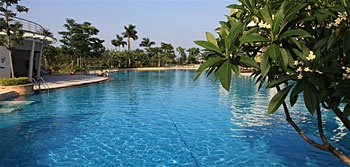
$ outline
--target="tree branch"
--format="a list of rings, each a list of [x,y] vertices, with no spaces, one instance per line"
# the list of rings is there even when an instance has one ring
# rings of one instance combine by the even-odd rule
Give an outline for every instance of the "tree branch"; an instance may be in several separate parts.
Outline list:
[[[329,99],[326,101],[327,105],[331,107],[333,111],[340,120],[341,120],[344,125],[348,130],[349,132],[350,130],[350,122],[348,118],[344,115],[343,114],[341,110],[337,107],[333,107],[332,104],[332,103],[331,99]]]
[[[324,135],[322,125],[322,119],[319,106],[318,107],[317,109],[318,125],[320,136],[324,144],[322,145],[317,143],[311,139],[307,137],[293,120],[290,116],[290,114],[289,110],[285,101],[282,103],[286,118],[286,119],[289,123],[303,139],[311,145],[321,150],[329,151],[330,152],[341,160],[348,165],[350,165],[350,158],[328,143],[328,142]],[[279,86],[276,86],[278,93],[280,90]]]
[[[329,143],[324,134],[322,122],[322,118],[321,111],[319,105],[317,107],[317,115],[318,129],[320,137],[324,145],[324,146],[329,147],[330,144]]]

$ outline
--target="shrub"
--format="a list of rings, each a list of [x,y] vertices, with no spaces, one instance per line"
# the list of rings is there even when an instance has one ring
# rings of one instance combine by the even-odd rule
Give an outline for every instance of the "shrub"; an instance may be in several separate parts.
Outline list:
[[[0,78],[0,85],[4,86],[8,86],[21,85],[30,83],[28,77],[21,77],[17,78]]]

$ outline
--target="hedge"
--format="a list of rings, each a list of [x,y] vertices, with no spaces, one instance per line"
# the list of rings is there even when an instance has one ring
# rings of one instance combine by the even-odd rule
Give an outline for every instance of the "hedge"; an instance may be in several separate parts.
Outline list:
[[[0,78],[0,85],[3,86],[10,86],[21,85],[30,83],[29,80],[29,78],[27,77],[21,77],[17,78]]]

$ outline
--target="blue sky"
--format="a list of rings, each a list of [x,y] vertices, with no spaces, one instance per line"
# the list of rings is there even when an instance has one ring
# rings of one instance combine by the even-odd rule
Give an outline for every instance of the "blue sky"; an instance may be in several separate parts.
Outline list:
[[[29,12],[18,16],[38,23],[51,31],[58,40],[62,37],[56,32],[65,30],[63,26],[66,22],[66,18],[71,18],[80,23],[87,21],[100,30],[99,38],[105,40],[104,46],[109,49],[115,48],[110,41],[115,38],[115,34],[121,34],[124,30],[124,26],[130,24],[134,24],[138,33],[139,39],[131,43],[132,49],[136,49],[141,41],[142,37],[149,37],[151,41],[156,42],[156,46],[159,46],[161,42],[171,43],[175,48],[179,46],[186,48],[195,47],[199,47],[192,42],[195,40],[200,40],[205,39],[205,32],[208,31],[214,33],[214,29],[219,27],[219,20],[226,20],[225,15],[231,11],[225,7],[238,1],[233,0],[23,0],[19,3],[29,8]],[[60,45],[59,41],[55,46]]]

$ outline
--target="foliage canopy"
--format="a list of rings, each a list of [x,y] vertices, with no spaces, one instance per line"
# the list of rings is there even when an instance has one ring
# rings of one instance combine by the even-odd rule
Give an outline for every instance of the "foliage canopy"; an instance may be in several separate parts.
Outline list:
[[[227,21],[220,21],[221,27],[217,28],[218,38],[207,31],[206,36],[207,40],[195,41],[195,43],[209,51],[211,56],[198,70],[196,78],[206,71],[208,75],[213,74],[215,79],[219,79],[224,89],[229,90],[231,85],[232,74],[240,75],[240,67],[245,66],[255,69],[254,76],[260,89],[267,82],[267,88],[275,88],[279,91],[270,101],[267,113],[272,114],[281,106],[283,106],[287,120],[304,139],[315,147],[331,152],[349,165],[350,159],[330,145],[323,133],[321,108],[333,111],[349,131],[350,125],[348,117],[350,113],[350,30],[349,22],[350,0],[335,1],[329,0],[240,0],[241,4],[233,4],[226,7],[233,9],[227,17]],[[316,114],[318,119],[318,128],[322,144],[318,144],[307,137],[294,122],[290,117],[286,101],[288,96],[291,108],[300,99],[312,115]]]

